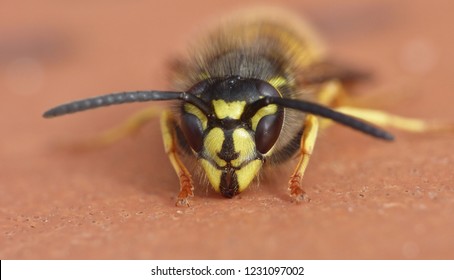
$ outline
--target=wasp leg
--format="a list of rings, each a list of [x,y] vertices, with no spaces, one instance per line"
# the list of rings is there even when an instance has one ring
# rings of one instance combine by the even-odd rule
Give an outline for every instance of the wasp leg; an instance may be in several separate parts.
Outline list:
[[[159,116],[161,110],[154,108],[149,108],[137,112],[124,121],[120,125],[103,132],[99,135],[93,138],[86,141],[79,145],[83,148],[92,148],[103,147],[107,146],[136,133],[146,124],[152,119]]]
[[[346,97],[346,94],[339,80],[332,80],[332,81],[326,82],[322,85],[322,87],[319,91],[317,97],[317,101],[322,105],[329,106],[331,107],[333,103],[344,97]]]
[[[351,116],[353,116],[379,126],[386,127],[390,127],[405,131],[418,133],[422,132],[433,131],[443,131],[454,130],[454,125],[445,123],[427,121],[415,118],[409,118],[396,115],[388,113],[383,111],[377,110],[360,108],[350,107],[339,107],[334,109],[335,110]]]
[[[164,146],[166,152],[175,171],[179,177],[180,183],[180,191],[176,203],[177,206],[189,206],[189,202],[188,199],[193,196],[193,192],[194,188],[191,176],[189,172],[180,159],[178,153],[177,141],[175,127],[175,121],[170,111],[164,111],[161,116],[161,130],[163,138]]]
[[[304,198],[305,193],[301,186],[301,182],[308,164],[311,155],[315,144],[318,132],[318,120],[315,116],[311,115],[307,115],[305,120],[303,134],[301,139],[300,150],[301,156],[293,174],[291,175],[289,183],[289,187],[290,195],[298,202],[305,199]]]

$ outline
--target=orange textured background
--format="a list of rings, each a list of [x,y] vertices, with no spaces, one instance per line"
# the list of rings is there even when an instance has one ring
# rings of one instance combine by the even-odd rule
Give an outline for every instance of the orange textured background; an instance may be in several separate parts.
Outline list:
[[[104,129],[112,127],[146,104],[136,104],[105,109],[54,120],[43,120],[40,115],[46,108],[69,100],[123,90],[168,88],[166,65],[174,56],[184,51],[192,36],[222,15],[246,6],[264,4],[256,1],[95,1],[89,4],[45,0],[41,1],[1,1],[0,6],[0,249],[0,259],[180,259],[245,258],[264,259],[437,259],[454,258],[454,134],[445,133],[417,135],[394,131],[398,139],[391,145],[336,126],[320,136],[304,182],[312,201],[301,205],[292,204],[287,195],[286,182],[292,166],[280,170],[281,176],[270,176],[258,186],[229,201],[205,187],[198,188],[190,209],[173,206],[179,183],[162,148],[158,120],[152,121],[136,136],[106,148],[83,153],[67,150],[66,145],[89,138]],[[374,71],[375,79],[354,89],[377,102],[375,106],[404,115],[432,119],[454,120],[454,100],[452,14],[453,4],[448,1],[390,1],[333,0],[313,1],[286,0],[273,3],[295,11],[310,20],[328,43],[333,57]]]

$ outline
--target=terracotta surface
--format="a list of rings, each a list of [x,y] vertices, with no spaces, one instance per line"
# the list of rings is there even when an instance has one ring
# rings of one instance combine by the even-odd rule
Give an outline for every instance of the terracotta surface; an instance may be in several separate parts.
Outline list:
[[[0,259],[80,259],[210,259],[214,258],[331,259],[454,259],[454,134],[444,133],[418,135],[395,131],[397,142],[385,143],[337,126],[321,134],[304,182],[312,201],[299,205],[291,203],[287,195],[286,185],[291,165],[262,180],[260,185],[233,199],[225,199],[207,187],[198,187],[191,208],[176,208],[174,203],[178,188],[178,181],[163,151],[158,121],[152,121],[136,136],[106,148],[87,152],[72,151],[68,147],[113,126],[146,104],[109,108],[52,120],[41,119],[42,112],[51,106],[73,99],[124,90],[168,88],[166,63],[184,50],[193,35],[214,19],[253,2],[235,1],[188,1],[178,4],[172,1],[134,1],[134,5],[124,2],[98,1],[94,4],[46,1],[0,3],[0,128]],[[295,1],[275,1],[309,18],[325,38],[336,58],[374,71],[376,78],[355,88],[355,92],[375,101],[375,106],[396,113],[428,119],[454,120],[454,100],[452,16],[453,5],[446,1],[341,1]]]

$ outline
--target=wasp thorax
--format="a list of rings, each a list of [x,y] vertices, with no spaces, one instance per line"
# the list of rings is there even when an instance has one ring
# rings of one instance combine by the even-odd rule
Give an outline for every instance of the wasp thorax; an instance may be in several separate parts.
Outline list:
[[[208,115],[192,104],[184,104],[182,110],[181,127],[188,144],[196,154],[213,188],[227,197],[232,197],[247,188],[258,173],[262,165],[265,156],[271,151],[279,136],[283,122],[283,110],[272,104],[255,109],[251,104],[265,96],[279,96],[277,90],[265,81],[254,79],[245,79],[236,76],[221,79],[204,81],[202,85],[198,84],[189,91],[205,102],[212,110]]]

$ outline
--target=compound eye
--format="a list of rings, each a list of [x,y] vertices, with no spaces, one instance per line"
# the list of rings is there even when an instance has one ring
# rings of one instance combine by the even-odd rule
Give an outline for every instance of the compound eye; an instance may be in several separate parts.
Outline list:
[[[280,110],[276,113],[262,117],[257,125],[255,133],[255,141],[257,150],[261,153],[266,154],[273,146],[276,142],[280,134],[283,122],[283,114]]]
[[[256,86],[261,96],[270,96],[279,97],[280,95],[278,91],[270,84],[264,81],[259,81]]]
[[[188,113],[184,113],[182,116],[181,128],[186,139],[191,148],[196,152],[200,152],[203,146],[203,129],[202,124],[199,118],[192,114]]]

